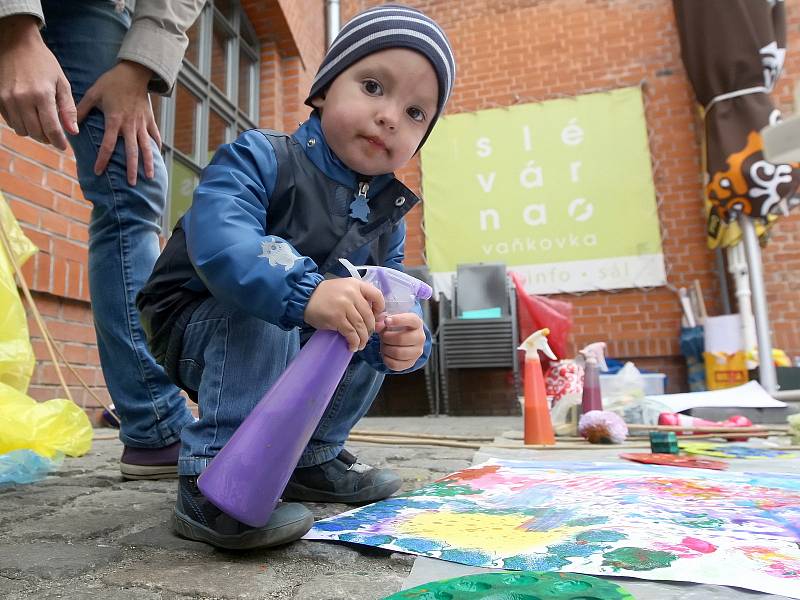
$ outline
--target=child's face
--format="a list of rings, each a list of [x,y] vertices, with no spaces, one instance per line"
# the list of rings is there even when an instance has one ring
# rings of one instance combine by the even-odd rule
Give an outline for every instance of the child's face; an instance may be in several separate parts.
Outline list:
[[[322,130],[331,149],[347,166],[358,173],[371,176],[389,173],[403,166],[412,157],[428,129],[437,107],[438,82],[433,67],[423,55],[409,49],[393,48],[374,53],[355,63],[336,77],[323,98],[313,98],[313,105],[322,109]]]

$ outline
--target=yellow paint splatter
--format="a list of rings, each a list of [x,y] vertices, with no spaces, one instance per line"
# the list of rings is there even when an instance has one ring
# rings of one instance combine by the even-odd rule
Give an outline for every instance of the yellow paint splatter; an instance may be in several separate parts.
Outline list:
[[[578,528],[570,527],[560,527],[545,531],[528,531],[519,527],[530,519],[530,515],[496,515],[476,513],[428,512],[417,515],[399,525],[398,529],[405,534],[446,542],[453,547],[490,550],[503,555],[511,555],[526,551],[536,551],[538,546],[543,550],[546,545],[559,542],[574,534]]]

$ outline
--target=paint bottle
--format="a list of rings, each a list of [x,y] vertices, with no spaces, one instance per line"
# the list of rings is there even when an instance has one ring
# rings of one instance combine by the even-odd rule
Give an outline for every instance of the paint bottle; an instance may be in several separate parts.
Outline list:
[[[524,392],[524,444],[531,444],[552,445],[556,443],[547,400],[541,363],[537,351],[541,351],[552,360],[558,360],[548,344],[546,336],[551,332],[546,328],[533,333],[517,348],[525,351]]]
[[[580,351],[580,355],[584,358],[584,379],[581,408],[583,415],[593,410],[603,411],[599,374],[600,370],[607,371],[608,369],[604,357],[606,346],[605,342],[597,342],[587,345],[584,349]]]
[[[335,331],[317,330],[200,476],[197,483],[203,495],[224,512],[241,522],[254,527],[262,527],[267,523],[303,451],[315,430],[353,355],[344,337]],[[432,290],[427,284],[399,271],[383,267],[365,266],[357,267],[341,259],[352,275],[375,285],[383,293],[387,314],[397,314],[411,311],[417,300],[430,298]],[[360,270],[366,270],[362,278]]]

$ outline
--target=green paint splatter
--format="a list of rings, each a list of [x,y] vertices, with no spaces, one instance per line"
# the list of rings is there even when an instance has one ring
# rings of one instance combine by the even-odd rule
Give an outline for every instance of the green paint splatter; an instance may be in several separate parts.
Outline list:
[[[627,535],[617,531],[611,530],[588,530],[590,531],[585,531],[577,535],[575,539],[579,542],[614,542],[622,539],[626,539]]]
[[[450,485],[445,482],[435,482],[406,495],[408,496],[435,496],[442,497],[462,495],[471,495],[482,494],[484,490],[476,490],[468,486],[454,485]]]
[[[632,547],[621,547],[603,554],[603,566],[611,566],[616,572],[623,569],[634,571],[647,571],[659,568],[665,568],[670,566],[672,561],[676,560],[677,556],[671,553],[662,551],[655,551],[642,548]]]
[[[617,584],[591,576],[567,573],[543,573],[537,572],[520,574],[512,576],[507,573],[493,573],[472,575],[432,582],[388,596],[385,600],[480,600],[489,598],[507,600],[541,598],[556,600],[600,599],[607,600],[634,600],[632,595]]]
[[[671,521],[677,524],[694,528],[709,529],[722,529],[726,521],[718,518],[710,517],[706,514],[696,514],[694,515],[687,515],[685,519],[671,519]]]

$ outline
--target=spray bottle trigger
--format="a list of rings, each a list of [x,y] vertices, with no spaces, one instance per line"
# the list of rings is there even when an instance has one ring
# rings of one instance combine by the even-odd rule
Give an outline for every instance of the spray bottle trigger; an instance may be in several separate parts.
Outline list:
[[[362,277],[358,270],[358,268],[345,258],[339,258],[339,262],[347,269],[351,276],[358,279],[362,279]]]
[[[547,336],[550,332],[549,328],[544,328],[533,333],[521,343],[522,344],[517,349],[526,351],[526,357],[538,359],[537,351],[542,351],[546,356],[552,360],[557,360],[557,358],[547,342]]]

